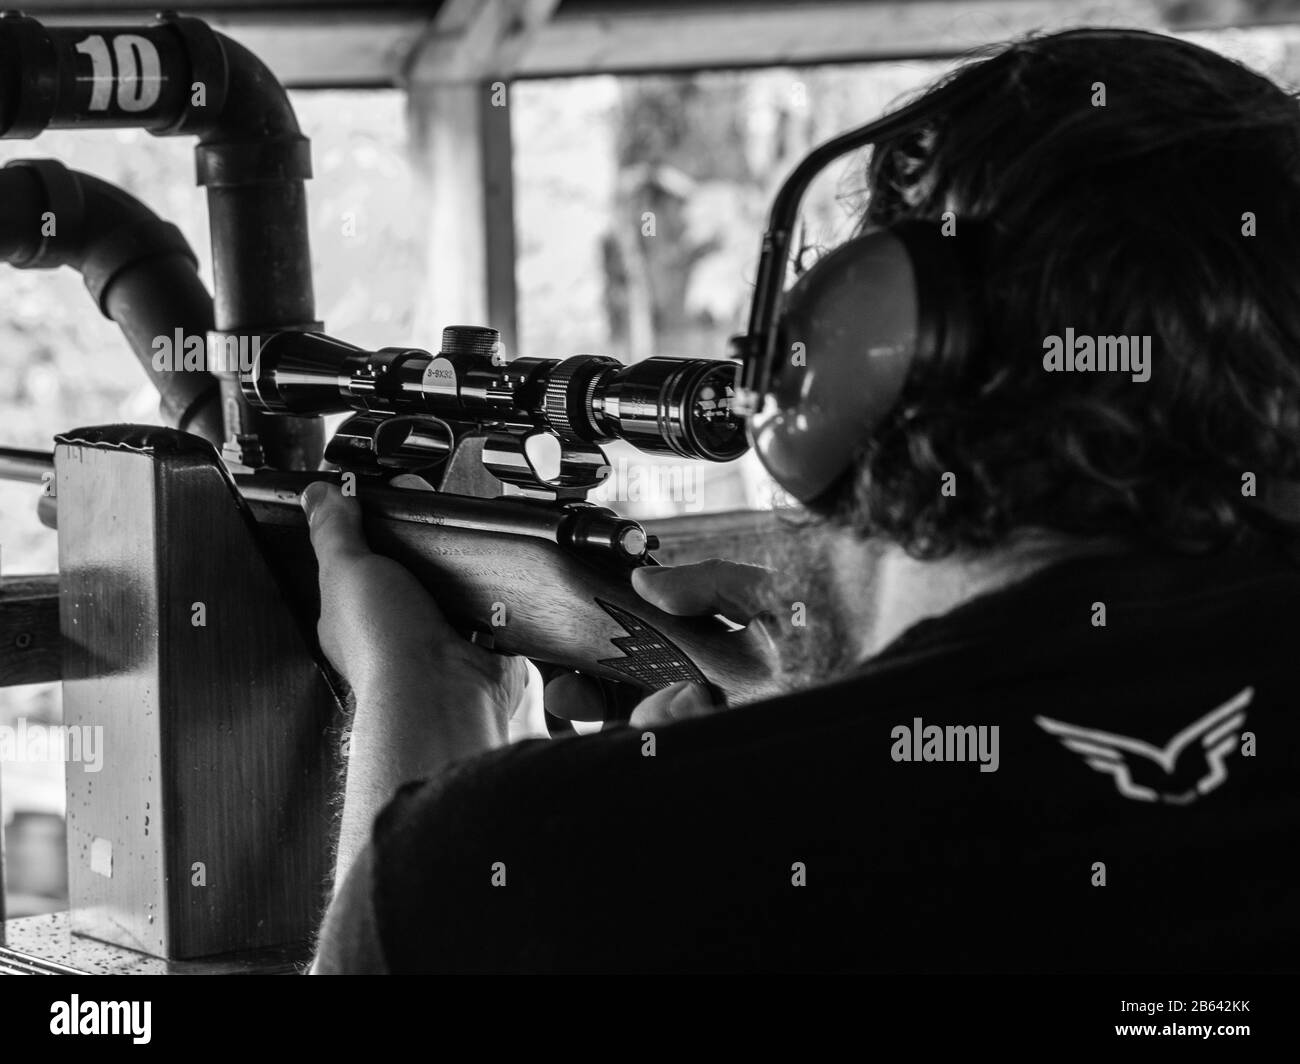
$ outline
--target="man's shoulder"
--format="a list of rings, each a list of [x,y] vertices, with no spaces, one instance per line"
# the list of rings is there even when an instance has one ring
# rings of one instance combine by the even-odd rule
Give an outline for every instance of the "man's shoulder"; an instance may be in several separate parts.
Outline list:
[[[1194,569],[1215,577],[1198,584],[1186,580],[1180,562],[1177,582],[1151,577],[1150,586],[1136,586],[1130,571],[1087,567],[1052,578],[1044,589],[1020,588],[956,624],[939,626],[936,639],[900,640],[897,649],[836,680],[704,717],[648,728],[623,727],[577,738],[523,741],[468,761],[440,779],[405,786],[379,820],[379,835],[418,823],[425,832],[455,837],[471,829],[476,840],[494,833],[534,836],[571,819],[581,831],[598,830],[607,818],[680,806],[680,794],[744,789],[757,799],[799,775],[797,794],[785,789],[787,802],[823,805],[843,790],[867,796],[881,775],[861,771],[864,765],[887,761],[900,725],[999,725],[1002,740],[1035,753],[1003,768],[1024,779],[1041,775],[1041,752],[1052,745],[1036,720],[1074,712],[1081,726],[1151,728],[1152,739],[1221,688],[1224,699],[1249,686],[1257,706],[1277,704],[1290,683],[1290,646],[1278,623],[1278,610],[1300,604],[1300,583],[1294,569],[1252,568],[1222,576],[1211,563]],[[1080,585],[1091,595],[1113,590],[1110,619],[1098,627],[1096,607],[1061,609],[1056,604],[1078,594]]]
[[[805,693],[654,728],[624,728],[575,738],[524,741],[464,763],[441,778],[404,786],[375,822],[374,905],[387,962],[398,972],[428,965],[459,970],[541,970],[608,967],[617,951],[609,936],[653,937],[663,948],[690,952],[687,929],[695,919],[718,924],[726,913],[753,906],[743,925],[758,923],[771,892],[788,889],[791,861],[810,859],[795,847],[824,852],[828,846],[801,834],[800,825],[816,825],[817,835],[843,836],[844,788],[854,786],[848,763],[820,763],[822,786],[806,787],[814,743],[797,739],[811,721],[800,716],[812,693]],[[861,710],[847,699],[861,680],[832,685],[844,702],[844,721],[860,720]],[[816,696],[818,714],[827,721],[836,716],[822,693]],[[647,964],[650,952],[621,963]]]
[[[1207,913],[1274,905],[1257,884],[1281,881],[1283,841],[1295,819],[1294,758],[1258,758],[1184,741],[1195,732],[1221,744],[1227,727],[1268,734],[1289,750],[1300,721],[1291,710],[1290,630],[1276,622],[1295,602],[1294,581],[1236,580],[1202,606],[1151,581],[1127,594],[1119,578],[1091,570],[1070,584],[1004,599],[960,626],[905,645],[843,680],[752,705],[651,729],[625,728],[574,739],[526,742],[485,755],[436,780],[405,787],[376,822],[375,907],[387,961],[398,971],[430,964],[458,969],[601,970],[628,965],[625,942],[637,942],[637,963],[669,969],[720,967],[909,967],[920,957],[943,958],[939,966],[978,967],[1007,952],[1007,927],[1032,927],[1016,954],[1027,967],[1088,943],[1134,964],[1195,954]],[[1062,905],[1071,906],[1099,839],[1117,881],[1077,916],[1090,921],[1086,935],[1065,924],[1047,952],[1039,938]],[[988,915],[987,929],[950,943],[931,915],[957,905]],[[1091,624],[1091,603],[1099,597],[1111,607],[1106,628]],[[1175,944],[1161,939],[1170,926],[1185,929]],[[1133,921],[1147,911],[1166,914],[1156,923]],[[1098,762],[1100,737],[1115,764]]]

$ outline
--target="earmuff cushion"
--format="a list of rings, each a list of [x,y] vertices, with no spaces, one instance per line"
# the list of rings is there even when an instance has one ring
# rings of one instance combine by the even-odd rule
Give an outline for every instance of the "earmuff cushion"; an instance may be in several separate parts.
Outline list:
[[[917,289],[918,323],[914,365],[921,368],[929,379],[940,380],[949,373],[966,368],[979,343],[978,268],[984,245],[985,229],[981,223],[971,221],[953,222],[951,232],[946,236],[944,223],[931,220],[908,219],[890,226],[889,231],[906,247]]]
[[[976,240],[942,236],[938,222],[911,221],[865,234],[837,249],[812,268],[788,296],[781,324],[781,361],[774,364],[770,390],[749,424],[751,440],[762,465],[787,492],[804,503],[814,503],[849,470],[861,446],[888,416],[915,365],[943,370],[963,365],[974,339],[974,280],[964,254]],[[802,361],[790,357],[790,349],[802,343]]]

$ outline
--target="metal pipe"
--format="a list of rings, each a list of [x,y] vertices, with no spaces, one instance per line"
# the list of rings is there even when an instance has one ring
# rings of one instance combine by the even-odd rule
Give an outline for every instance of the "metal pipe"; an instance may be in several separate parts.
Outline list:
[[[213,325],[213,302],[197,273],[197,259],[180,231],[123,190],[96,177],[71,170],[54,160],[15,160],[0,169],[0,257],[18,268],[51,269],[66,265],[80,272],[101,313],[118,324],[158,392],[166,421],[178,428],[196,433],[220,447],[223,437],[220,390],[216,377],[202,369],[154,365],[157,338],[194,337],[203,342]]]
[[[54,467],[52,453],[39,451],[11,448],[0,448],[0,480],[5,480],[37,484],[44,483],[47,474],[52,474]]]
[[[322,329],[314,310],[304,184],[311,175],[309,142],[300,131],[284,88],[253,53],[198,20],[167,13],[148,26],[46,26],[19,13],[0,14],[0,138],[31,138],[50,128],[143,128],[156,135],[198,135],[198,180],[207,189],[214,264],[214,328],[220,340],[227,334],[244,338],[245,347],[274,332]],[[324,431],[319,420],[268,416],[251,411],[240,393],[237,373],[220,373],[227,441],[233,441],[242,460],[261,458],[282,469],[315,469],[323,453]]]
[[[301,133],[285,90],[256,56],[238,43],[214,33],[224,53],[228,77],[223,106],[210,125],[201,128],[197,152],[198,182],[207,189],[215,287],[215,330],[260,339],[280,331],[319,331],[324,325],[316,319],[309,247],[305,181],[311,177],[310,144]],[[319,419],[272,417],[251,408],[242,393],[237,373],[221,377],[229,437],[255,440],[263,454],[241,454],[246,464],[257,465],[259,456],[276,469],[317,469],[324,451],[324,429]]]

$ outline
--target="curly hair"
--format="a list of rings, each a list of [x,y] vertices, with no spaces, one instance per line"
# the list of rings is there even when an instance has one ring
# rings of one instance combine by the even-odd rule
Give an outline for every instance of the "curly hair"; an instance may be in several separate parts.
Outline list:
[[[814,510],[864,534],[886,536],[919,558],[996,545],[1017,528],[1036,526],[1084,536],[1109,535],[1180,553],[1228,547],[1260,527],[1256,500],[1243,496],[1243,477],[1252,473],[1261,485],[1296,478],[1300,452],[1300,105],[1278,85],[1225,58],[1158,35],[1104,37],[1073,31],[1019,41],[994,56],[965,64],[947,82],[972,77],[988,62],[1002,66],[985,93],[877,150],[871,167],[869,225],[887,225],[905,218],[981,220],[988,230],[979,294],[987,315],[982,343],[960,368],[915,365],[892,413],[863,447],[855,466]],[[1151,337],[1151,376],[1144,384],[1120,373],[1048,373],[1043,368],[1044,341],[1071,326],[1080,334]],[[945,473],[956,474],[955,495],[938,490]],[[1104,86],[1105,105],[1094,105],[1099,82]]]

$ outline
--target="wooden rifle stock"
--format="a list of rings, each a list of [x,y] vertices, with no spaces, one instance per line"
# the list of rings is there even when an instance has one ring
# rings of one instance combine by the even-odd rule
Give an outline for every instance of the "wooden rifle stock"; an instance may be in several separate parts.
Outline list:
[[[497,650],[651,690],[685,680],[713,683],[725,693],[730,705],[756,700],[775,692],[770,639],[758,625],[739,630],[717,617],[677,618],[656,608],[634,593],[629,579],[631,567],[601,555],[562,546],[546,535],[546,509],[538,506],[534,533],[509,531],[500,514],[512,516],[531,503],[515,499],[491,500],[394,488],[362,486],[359,491],[370,548],[403,564],[417,576],[458,630]],[[280,566],[300,586],[315,579],[315,562],[298,499],[311,474],[277,474],[237,477],[242,493]],[[299,587],[314,598],[314,588]]]
[[[632,591],[629,567],[597,554],[564,547],[553,538],[555,510],[514,499],[490,499],[365,485],[360,492],[369,546],[407,566],[433,595],[442,610],[462,632],[500,651],[651,690],[683,680],[706,680],[721,688],[732,705],[775,694],[770,640],[758,625],[739,631],[716,617],[678,618],[659,610]],[[257,527],[262,544],[286,591],[316,618],[319,608],[316,562],[299,501],[301,490],[323,474],[277,472],[236,476],[234,485]],[[54,471],[50,454],[0,448],[0,476],[39,483]],[[54,498],[43,498],[43,521],[55,527]],[[167,430],[145,430],[157,437]]]

